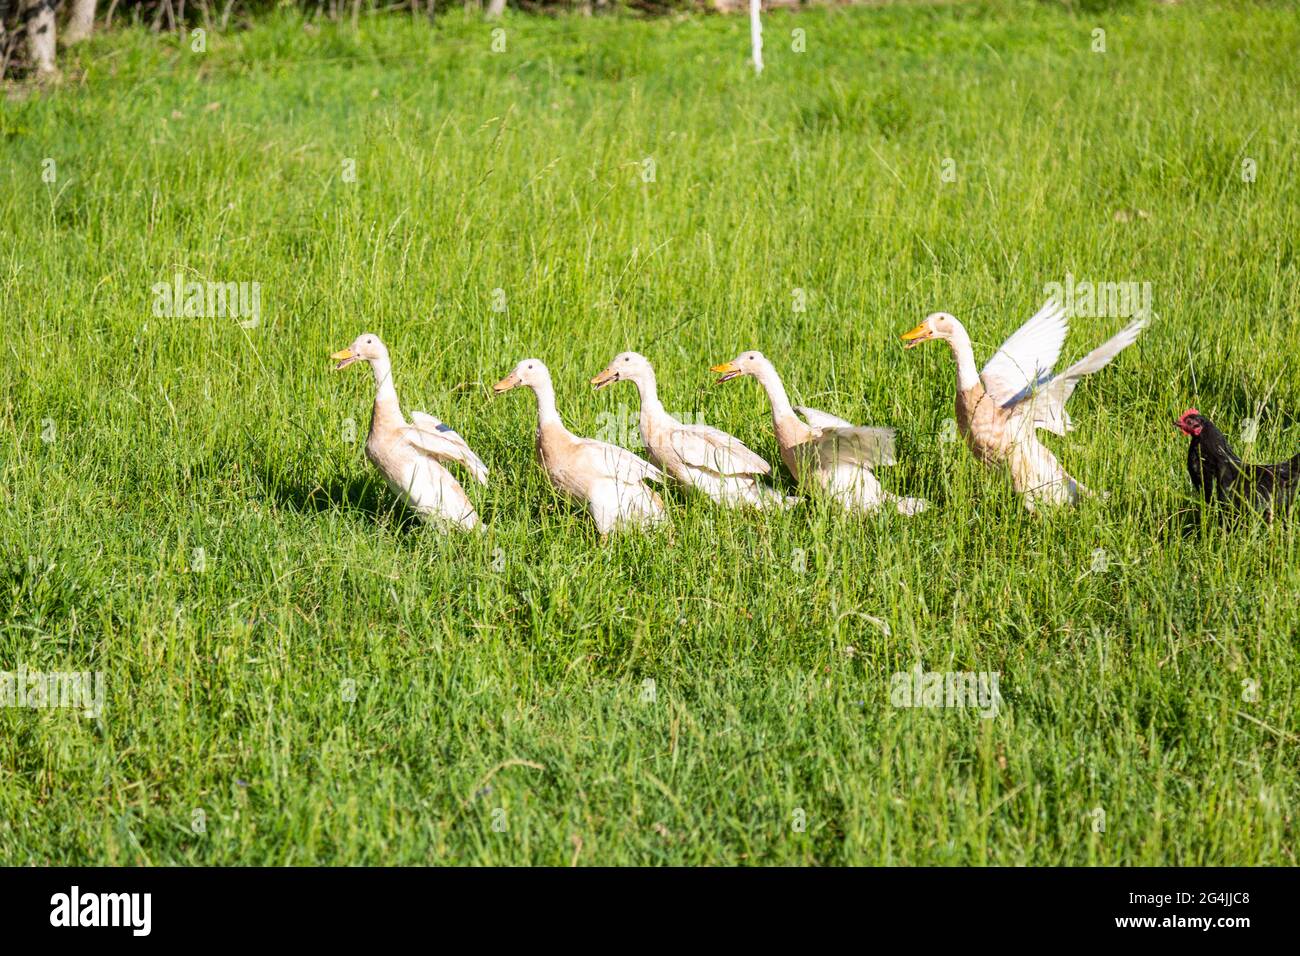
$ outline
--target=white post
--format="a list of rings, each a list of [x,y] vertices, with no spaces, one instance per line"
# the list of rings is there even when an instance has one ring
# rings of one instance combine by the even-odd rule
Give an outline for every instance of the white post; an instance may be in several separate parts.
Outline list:
[[[762,50],[762,29],[760,17],[761,0],[750,0],[751,37],[753,62],[756,73],[761,73],[763,69]]]
[[[71,45],[82,41],[90,37],[93,32],[95,17],[96,0],[72,0],[71,11],[67,24],[60,38],[65,45]]]
[[[44,0],[21,0],[21,16],[26,22],[26,28],[29,59],[34,67],[37,78],[43,80],[53,80],[58,78],[59,74],[55,59],[56,43],[55,3]]]

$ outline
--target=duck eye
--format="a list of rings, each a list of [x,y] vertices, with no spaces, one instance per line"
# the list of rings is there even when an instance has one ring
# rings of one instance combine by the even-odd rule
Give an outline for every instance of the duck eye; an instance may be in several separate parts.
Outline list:
[[[624,360],[625,362],[629,362],[630,361],[630,357],[625,357]]]

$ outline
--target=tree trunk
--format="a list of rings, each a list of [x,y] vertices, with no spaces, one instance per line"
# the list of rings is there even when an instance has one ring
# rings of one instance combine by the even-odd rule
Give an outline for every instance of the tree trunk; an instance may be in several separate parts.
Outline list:
[[[89,38],[92,34],[94,26],[96,6],[96,0],[72,0],[70,15],[61,39],[64,45],[71,45]]]
[[[760,12],[761,8],[761,0],[750,0],[751,40],[753,63],[756,73],[761,73],[763,69],[762,48],[762,32]]]
[[[55,60],[56,46],[56,31],[55,16],[58,0],[21,0],[21,17],[26,27],[29,60],[38,79],[52,79],[60,75]]]
[[[506,8],[506,0],[489,0],[486,15],[489,18],[496,19],[502,16]]]

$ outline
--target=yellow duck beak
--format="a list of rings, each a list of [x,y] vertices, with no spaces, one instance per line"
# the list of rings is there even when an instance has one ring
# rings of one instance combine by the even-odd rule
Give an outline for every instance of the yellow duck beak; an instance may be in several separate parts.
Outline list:
[[[923,322],[913,329],[901,336],[902,340],[906,343],[905,348],[910,349],[921,343],[933,337],[933,333],[930,329],[927,324]]]
[[[598,391],[613,382],[618,381],[618,373],[608,367],[590,380],[590,384]]]
[[[344,368],[356,361],[359,357],[349,348],[347,348],[331,354],[330,358],[338,363],[333,367],[336,371]]]
[[[742,370],[732,362],[728,362],[713,366],[709,370],[722,376],[716,380],[715,384],[720,384],[735,378],[743,374]]]
[[[500,395],[520,385],[520,381],[518,375],[513,371],[501,380],[494,384],[493,389],[494,394]]]

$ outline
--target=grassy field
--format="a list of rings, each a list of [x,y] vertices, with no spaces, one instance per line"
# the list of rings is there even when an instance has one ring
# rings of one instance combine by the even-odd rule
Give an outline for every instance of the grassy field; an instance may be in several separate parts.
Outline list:
[[[103,672],[104,713],[0,708],[0,863],[215,864],[403,863],[686,864],[1294,864],[1300,757],[1300,525],[1225,529],[1194,510],[1173,415],[1195,404],[1236,440],[1257,419],[1250,459],[1277,460],[1299,449],[1300,25],[1292,5],[1138,4],[1082,15],[1038,3],[845,9],[766,17],[767,72],[752,75],[746,19],[506,18],[504,52],[492,52],[492,26],[454,14],[433,25],[396,16],[318,28],[288,14],[207,41],[207,51],[131,29],[102,36],[64,58],[65,84],[50,93],[10,87],[1,111],[0,670]],[[551,365],[566,422],[581,434],[621,424],[635,443],[635,393],[625,384],[593,396],[586,381],[626,347],[656,362],[665,406],[727,428],[775,461],[767,402],[751,379],[714,388],[707,367],[754,347],[774,358],[796,400],[900,432],[900,465],[880,474],[891,489],[932,500],[921,517],[848,518],[812,501],[782,515],[732,513],[671,491],[672,531],[598,541],[585,514],[557,500],[531,456],[536,406],[525,393],[491,399],[488,387],[527,355]],[[1136,345],[1074,395],[1075,433],[1049,442],[1085,485],[1109,492],[1072,511],[1034,515],[948,435],[955,371],[943,346],[903,353],[897,336],[939,308],[964,319],[984,359],[1066,277],[1151,283],[1156,321]],[[405,516],[362,454],[374,386],[365,370],[332,374],[327,356],[366,329],[389,342],[402,403],[452,421],[493,470],[490,488],[465,483],[490,528],[484,536],[442,536]],[[891,707],[890,676],[921,663],[926,670],[999,673],[999,713]],[[185,280],[260,283],[260,320],[155,316],[153,285]],[[1076,318],[1063,357],[1073,360],[1121,326],[1122,318]]]

